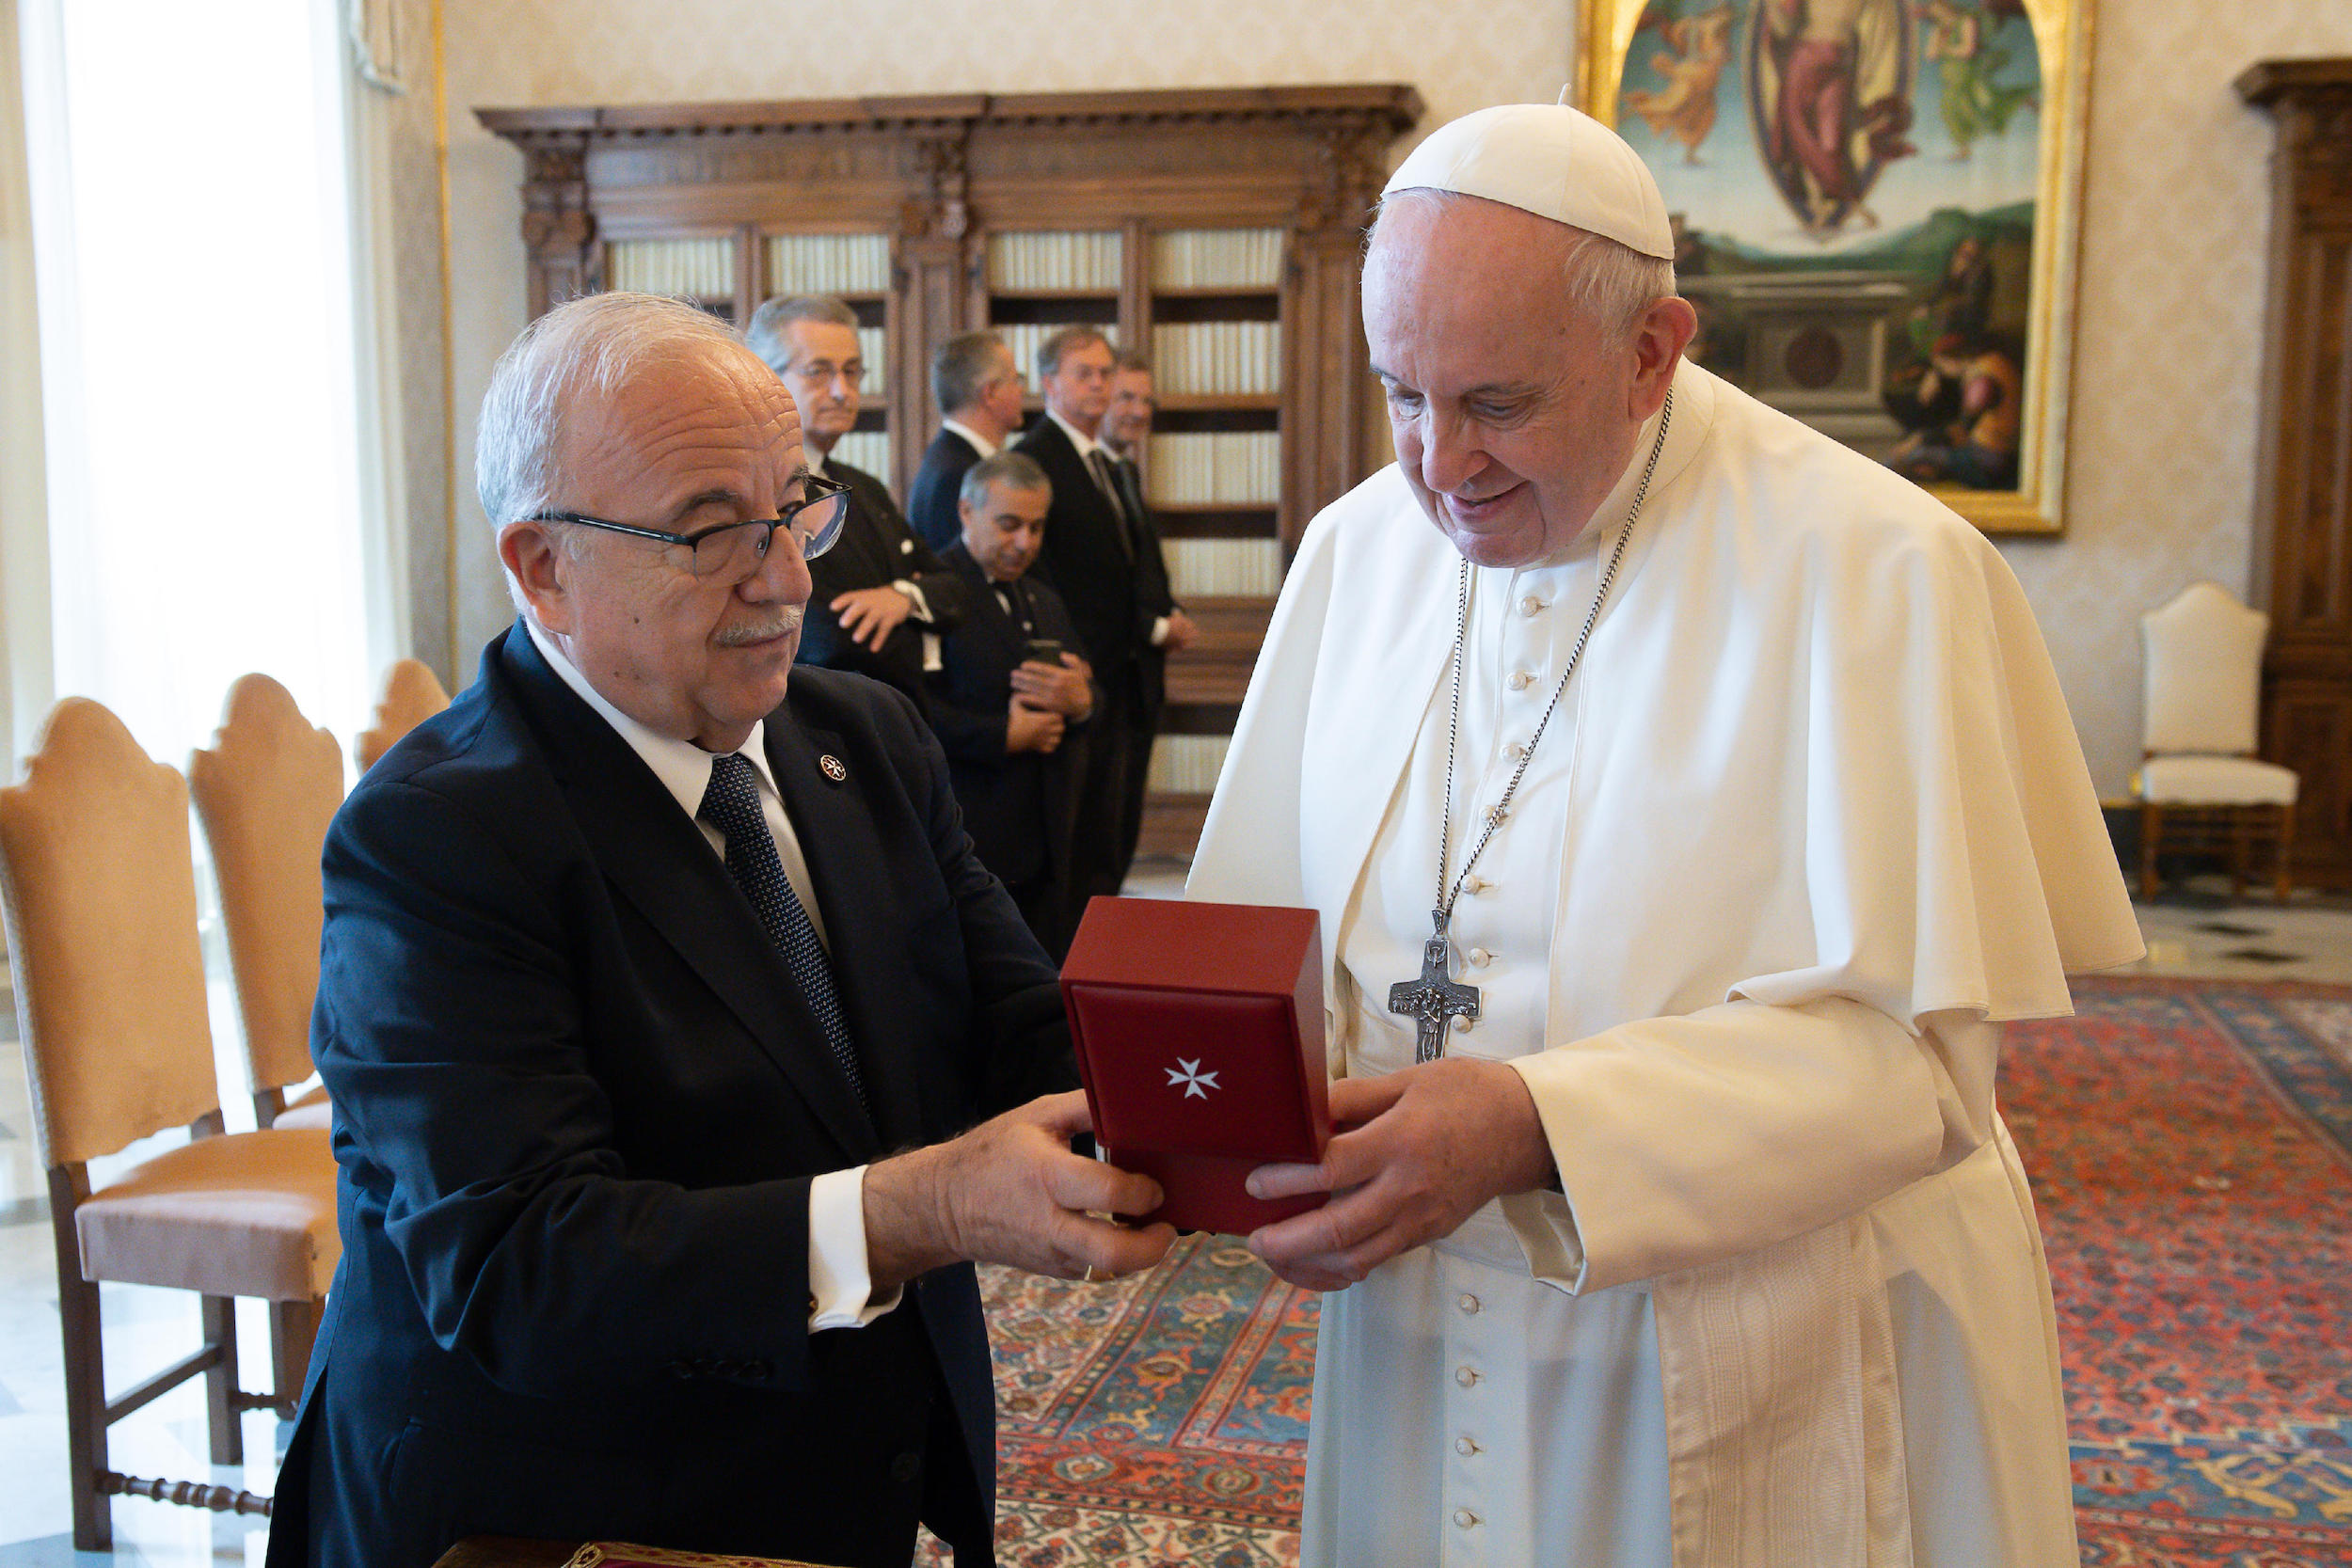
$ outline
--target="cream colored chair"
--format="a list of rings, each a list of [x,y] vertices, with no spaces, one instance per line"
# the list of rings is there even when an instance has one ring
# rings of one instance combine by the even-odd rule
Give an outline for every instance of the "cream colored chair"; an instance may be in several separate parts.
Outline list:
[[[363,772],[414,726],[448,707],[450,699],[429,666],[410,657],[396,661],[388,672],[383,695],[374,712],[374,726],[359,733],[355,741],[355,758]]]
[[[266,674],[246,674],[231,686],[213,748],[193,752],[187,780],[212,853],[245,1039],[250,1090],[259,1125],[328,1127],[330,1110],[324,1086],[313,1086],[289,1105],[286,1091],[314,1075],[308,1044],[310,1011],[317,987],[323,901],[321,860],[328,825],[342,799],[342,750],[330,731],[310,727],[288,689]]]
[[[2255,759],[2261,664],[2269,620],[2215,583],[2198,582],[2141,619],[2145,677],[2144,761],[2133,783],[2141,805],[2141,892],[2154,896],[2160,848],[2222,851],[2231,859],[2233,898],[2241,893],[2254,843],[2268,842],[2276,894],[2282,904],[2291,895],[2290,867],[2298,778],[2291,769]]]
[[[326,1132],[311,1128],[222,1133],[197,925],[186,788],[177,770],[151,762],[112,712],[78,697],[53,711],[23,784],[0,790],[0,904],[8,930],[38,1148],[47,1169],[63,1338],[74,1546],[103,1551],[112,1542],[107,1497],[126,1494],[242,1513],[266,1513],[267,1500],[233,1488],[120,1474],[107,1463],[110,1424],[200,1373],[206,1380],[211,1458],[216,1465],[241,1462],[240,1413],[264,1407],[291,1416],[339,1250],[334,1165]],[[199,1294],[203,1344],[198,1351],[110,1401],[103,1374],[100,1280],[187,1290]],[[279,1346],[274,1395],[239,1389],[232,1296],[268,1299]],[[180,1125],[196,1135],[93,1189],[87,1163]]]

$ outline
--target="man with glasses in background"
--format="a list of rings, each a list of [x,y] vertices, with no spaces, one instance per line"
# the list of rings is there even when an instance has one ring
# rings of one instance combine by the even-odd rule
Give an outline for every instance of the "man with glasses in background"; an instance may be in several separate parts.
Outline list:
[[[695,1550],[904,1568],[922,1519],[968,1564],[993,1562],[993,1399],[972,1259],[1097,1278],[1150,1266],[1172,1237],[1088,1217],[1149,1210],[1154,1184],[1069,1152],[1088,1113],[1074,1081],[1053,969],[959,829],[944,757],[909,702],[872,682],[793,665],[810,573],[845,524],[843,491],[807,474],[793,399],[727,325],[675,301],[606,293],[564,304],[527,329],[494,371],[478,437],[478,483],[520,617],[485,654],[477,682],[372,768],[334,822],[325,858],[326,918],[311,1048],[335,1101],[344,1249],[275,1501],[272,1568],[418,1568],[467,1535],[627,1540]]]
[[[799,662],[859,673],[894,686],[922,705],[925,673],[939,668],[939,637],[961,621],[965,586],[916,535],[880,478],[832,457],[836,445],[855,428],[865,371],[853,309],[830,294],[771,298],[755,310],[744,333],[749,345],[787,386],[794,399],[810,472],[848,487],[850,511],[838,546],[810,569],[814,584]]]
[[[1020,431],[1026,383],[1011,350],[998,332],[984,329],[949,338],[935,353],[931,368],[932,391],[943,417],[941,429],[927,448],[910,494],[908,512],[911,522],[926,544],[944,554],[961,538],[961,486],[966,472],[978,462],[994,455]]]

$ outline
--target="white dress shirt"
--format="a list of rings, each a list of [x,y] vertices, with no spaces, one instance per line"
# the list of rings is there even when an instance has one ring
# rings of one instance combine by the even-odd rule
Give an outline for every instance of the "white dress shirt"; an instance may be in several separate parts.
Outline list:
[[[897,1291],[882,1301],[873,1301],[863,1219],[862,1192],[865,1166],[817,1175],[810,1184],[808,1278],[813,1306],[810,1329],[860,1326],[896,1307],[901,1296]],[[713,851],[724,858],[724,835],[697,815],[711,776],[714,755],[691,742],[660,735],[614,706],[592,687],[556,642],[528,615],[524,622],[534,644],[559,676],[629,745],[683,809]],[[804,858],[764,752],[764,721],[754,725],[739,753],[754,766],[764,820],[773,836],[786,879],[829,952],[830,942]]]
[[[950,417],[943,417],[942,423],[944,428],[955,434],[973,449],[981,460],[991,457],[1002,449],[1001,444],[988,439],[967,425]]]

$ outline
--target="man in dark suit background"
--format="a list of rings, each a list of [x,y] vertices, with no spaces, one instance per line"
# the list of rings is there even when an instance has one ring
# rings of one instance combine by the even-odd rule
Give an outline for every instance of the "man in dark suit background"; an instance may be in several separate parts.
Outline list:
[[[911,491],[908,513],[912,524],[926,543],[943,553],[961,536],[960,499],[962,477],[974,464],[1000,451],[1020,428],[1025,380],[1010,349],[996,331],[981,330],[952,337],[936,350],[931,366],[932,390],[943,415],[942,427],[926,451]]]
[[[1084,741],[1068,734],[1090,719],[1095,700],[1089,668],[1064,603],[1049,586],[1025,578],[1041,547],[1051,500],[1050,483],[1035,463],[1019,452],[1005,451],[967,469],[959,498],[962,537],[942,556],[971,586],[967,617],[943,645],[943,669],[932,676],[930,716],[947,753],[953,785],[979,859],[1004,881],[1031,929],[1057,960],[1066,954],[1072,934],[1069,868],[1074,821],[1072,782]]]
[[[865,372],[854,311],[843,301],[824,294],[771,298],[756,309],[744,334],[751,347],[788,388],[798,409],[809,470],[850,487],[849,520],[836,546],[810,566],[814,588],[803,636],[800,663],[851,671],[884,681],[920,702],[924,672],[938,664],[937,636],[953,627],[962,613],[962,585],[915,534],[880,478],[830,457],[834,447],[856,424]]]
[[[1079,905],[1096,894],[1117,895],[1122,885],[1138,842],[1151,749],[1165,694],[1165,657],[1191,642],[1196,629],[1171,596],[1156,528],[1141,501],[1123,499],[1114,457],[1098,441],[1110,396],[1115,356],[1102,331],[1075,325],[1046,337],[1037,355],[1045,411],[1015,446],[1045,470],[1055,495],[1037,574],[1062,594],[1091,659],[1102,701],[1080,792],[1073,893]]]
[[[325,857],[326,918],[311,1049],[335,1099],[343,1252],[275,1499],[272,1568],[422,1568],[465,1535],[628,1539],[684,1548],[903,1568],[921,1517],[969,1564],[992,1561],[993,1401],[972,1259],[1070,1275],[1148,1266],[1171,1233],[1118,1229],[1084,1212],[1140,1212],[1157,1188],[1068,1151],[1086,1112],[1072,1077],[1054,971],[959,830],[944,758],[906,699],[866,680],[792,666],[809,572],[842,511],[834,492],[806,476],[793,400],[726,325],[677,301],[606,293],[564,304],[530,327],[494,372],[478,438],[479,486],[521,617],[485,655],[478,682],[372,768],[335,820]]]

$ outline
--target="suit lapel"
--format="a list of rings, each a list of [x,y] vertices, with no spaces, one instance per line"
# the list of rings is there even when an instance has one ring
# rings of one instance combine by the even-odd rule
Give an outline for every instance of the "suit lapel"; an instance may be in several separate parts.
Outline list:
[[[672,947],[736,1018],[835,1137],[849,1161],[869,1158],[879,1146],[875,1131],[825,1044],[821,1028],[737,885],[691,818],[626,741],[550,670],[518,623],[506,642],[505,659],[568,803],[608,881]]]
[[[889,885],[888,868],[880,862],[874,823],[856,780],[836,781],[823,768],[824,758],[842,759],[850,751],[834,733],[802,725],[787,704],[767,719],[764,731],[770,763],[806,863],[824,924],[835,986],[863,1065],[866,1088],[884,1147],[895,1147],[916,1136],[921,1124],[919,1100],[911,1075],[894,1055],[898,1044],[878,1022],[884,1010],[875,1006],[874,982],[866,968],[865,942],[879,927],[858,902],[872,891]],[[834,1077],[848,1095],[847,1083],[835,1069]]]

